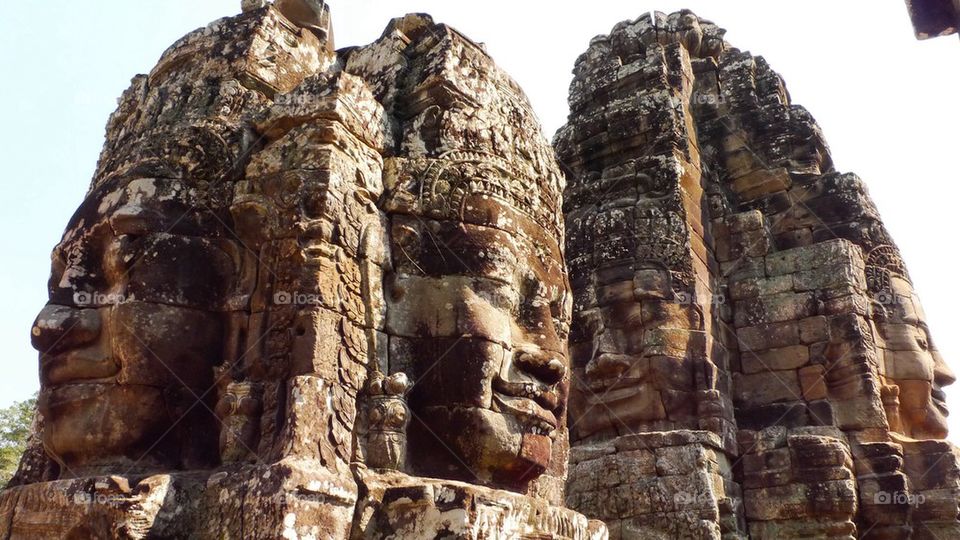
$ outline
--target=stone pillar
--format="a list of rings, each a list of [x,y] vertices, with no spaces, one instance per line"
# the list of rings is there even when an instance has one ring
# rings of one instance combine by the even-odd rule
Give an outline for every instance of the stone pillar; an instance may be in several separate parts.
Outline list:
[[[622,452],[613,441],[630,434],[703,428],[720,435],[733,472],[729,500],[742,491],[750,536],[761,538],[811,534],[842,539],[871,534],[923,536],[919,514],[903,506],[885,514],[883,506],[904,497],[916,502],[924,481],[910,477],[908,464],[935,458],[955,464],[944,433],[942,389],[955,380],[933,345],[902,260],[860,178],[835,171],[824,136],[808,111],[792,103],[783,80],[763,59],[729,46],[718,27],[685,11],[666,16],[659,13],[617,25],[610,35],[595,38],[575,67],[569,123],[557,134],[556,145],[570,182],[565,201],[570,267],[575,300],[571,352],[579,384],[570,410],[574,453],[603,444],[612,464]],[[592,485],[602,476],[598,466],[571,469],[568,493],[570,505],[619,525],[630,510],[596,502]],[[686,371],[674,368],[674,377],[658,380],[658,356],[699,358],[705,349],[707,359],[695,371],[696,408],[689,419],[667,404]],[[668,204],[676,192],[699,202],[676,214],[677,226],[656,223],[657,234],[644,234],[649,222],[637,208]],[[952,512],[950,464],[938,499],[925,510],[942,517]],[[675,176],[658,176],[645,160],[652,156],[660,163],[674,163]],[[665,504],[651,510],[665,528],[673,508]],[[929,521],[950,531],[957,518],[936,517]],[[614,525],[611,534],[634,538],[632,528]],[[689,269],[697,286],[685,292],[684,270]],[[683,249],[663,249],[673,237]],[[746,529],[723,529],[726,534],[746,534]],[[696,340],[690,330],[699,329],[706,341]],[[726,444],[731,433],[740,445]],[[692,303],[680,302],[689,291]],[[650,527],[639,536],[656,534]]]

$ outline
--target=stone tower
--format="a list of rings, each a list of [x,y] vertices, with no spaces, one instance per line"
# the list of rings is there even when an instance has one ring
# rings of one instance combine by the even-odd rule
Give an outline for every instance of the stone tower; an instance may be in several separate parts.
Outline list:
[[[33,343],[40,352],[42,429],[13,484],[0,494],[0,538],[540,538],[603,539],[604,526],[562,506],[568,457],[567,396],[570,380],[566,350],[571,298],[563,254],[562,194],[565,179],[523,93],[477,43],[422,14],[395,19],[374,44],[334,51],[329,7],[317,0],[243,2],[244,13],[190,33],[170,48],[150,74],[136,77],[112,117],[93,185],[53,254],[50,300],[33,325]]]
[[[960,536],[958,450],[946,441],[944,388],[955,379],[935,349],[901,258],[859,177],[835,171],[822,133],[808,111],[792,103],[783,81],[764,60],[730,46],[717,26],[686,11],[668,15],[657,13],[618,24],[609,35],[596,37],[576,64],[568,124],[558,132],[554,146],[569,178],[564,207],[574,310],[570,347],[574,379],[571,401],[571,461],[567,505],[608,524],[612,538],[950,538]]]
[[[150,74],[135,77],[108,124],[106,141],[90,190],[54,251],[48,301],[31,329],[42,383],[35,439],[12,483],[0,493],[0,540],[28,538],[636,539],[657,538],[959,538],[960,452],[946,441],[944,390],[955,379],[936,351],[903,262],[858,177],[835,171],[821,130],[763,59],[732,48],[720,28],[688,12],[646,15],[594,40],[576,64],[568,123],[549,145],[522,90],[489,56],[482,45],[421,13],[394,19],[374,44],[335,50],[330,7],[320,0],[244,0],[243,12],[192,32],[168,49]]]

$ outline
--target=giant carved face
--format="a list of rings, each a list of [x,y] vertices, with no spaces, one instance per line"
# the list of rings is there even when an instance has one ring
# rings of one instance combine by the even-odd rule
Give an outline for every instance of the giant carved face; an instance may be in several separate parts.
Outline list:
[[[918,298],[909,282],[901,277],[892,276],[890,280],[890,293],[884,308],[885,316],[877,321],[877,336],[883,355],[882,372],[887,384],[899,387],[899,430],[905,435],[918,439],[941,439],[946,437],[948,429],[946,418],[948,414],[943,388],[954,383],[956,378],[933,345]]]
[[[702,339],[700,315],[691,299],[676,298],[673,270],[681,266],[687,227],[678,211],[669,209],[678,204],[675,197],[665,195],[664,175],[647,176],[632,164],[603,173],[615,178],[621,175],[639,180],[627,182],[626,186],[647,185],[642,203],[624,204],[624,200],[635,200],[636,194],[626,193],[621,197],[608,195],[612,201],[597,208],[583,207],[567,215],[568,252],[576,297],[570,350],[575,371],[571,402],[571,434],[577,440],[614,437],[641,431],[655,431],[688,428],[695,416],[694,381],[694,351],[702,347]]]
[[[569,308],[569,294],[558,240],[537,223],[491,196],[479,195],[465,198],[461,220],[444,220],[397,214],[392,217],[391,246],[395,272],[387,281],[388,331],[391,335],[390,369],[409,372],[415,383],[411,396],[412,419],[409,456],[418,473],[514,486],[541,474],[551,461],[553,442],[565,429],[565,408],[568,378],[565,345]]]
[[[110,181],[93,190],[73,217],[60,244],[54,249],[49,303],[41,311],[32,330],[34,347],[40,351],[41,389],[39,407],[45,418],[44,443],[47,450],[61,464],[63,477],[111,472],[132,472],[203,466],[215,459],[216,444],[209,405],[213,365],[220,360],[222,342],[221,309],[233,286],[234,264],[229,244],[216,238],[220,219],[195,200],[196,192],[177,181],[143,178]]]
[[[696,327],[698,319],[690,305],[674,298],[669,271],[657,263],[638,262],[602,267],[592,275],[589,294],[594,307],[578,311],[574,323],[579,342],[571,347],[574,365],[578,367],[571,402],[571,430],[579,440],[592,436],[607,437],[631,433],[641,429],[665,429],[667,422],[683,420],[693,414],[694,366],[686,351],[688,344],[685,339],[677,340],[674,335],[688,335],[685,331]]]

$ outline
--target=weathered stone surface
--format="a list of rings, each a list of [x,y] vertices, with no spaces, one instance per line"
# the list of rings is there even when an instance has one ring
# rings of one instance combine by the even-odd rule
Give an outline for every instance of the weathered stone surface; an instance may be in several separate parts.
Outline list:
[[[946,442],[944,388],[955,380],[934,346],[904,264],[860,178],[836,172],[821,130],[807,111],[791,102],[782,78],[762,59],[728,45],[722,29],[688,11],[647,14],[594,39],[575,65],[568,122],[549,145],[523,92],[477,43],[423,14],[393,19],[375,43],[334,51],[330,8],[321,0],[242,1],[242,13],[191,33],[167,50],[152,73],[136,77],[113,116],[91,189],[54,252],[49,297],[32,330],[42,385],[34,437],[13,483],[0,494],[0,538],[605,538],[951,538],[960,535],[960,450]]]
[[[655,13],[618,24],[609,35],[596,37],[575,65],[568,123],[556,134],[555,147],[569,177],[565,200],[567,250],[574,301],[571,347],[575,379],[571,399],[573,454],[579,460],[569,473],[567,501],[574,508],[606,521],[613,537],[751,538],[926,538],[960,525],[956,517],[944,518],[954,509],[952,473],[946,471],[930,486],[911,478],[911,465],[939,456],[952,465],[958,461],[940,449],[914,442],[944,438],[943,388],[955,380],[933,346],[902,261],[859,177],[836,172],[820,128],[806,110],[792,103],[782,78],[762,59],[726,44],[722,30],[688,11],[668,15]],[[637,497],[625,506],[613,493],[623,489],[664,489],[663,473],[716,470],[714,462],[735,464],[718,490],[704,527],[692,526],[684,510],[651,497]],[[657,477],[616,478],[624,440],[643,440],[654,432],[685,433],[694,426],[714,432],[722,442],[714,454],[725,459],[703,460],[679,451],[655,449]],[[906,440],[921,446],[912,460],[863,454],[860,445]],[[653,377],[653,359],[661,355],[694,361],[694,377]],[[929,486],[933,503],[915,511],[905,503],[887,514],[880,502],[916,501]],[[698,405],[686,410],[667,403],[676,392],[687,392]],[[686,318],[634,315],[652,312],[662,313],[693,312]],[[725,497],[745,503],[726,507],[717,502]]]
[[[188,35],[168,50],[150,75],[136,78],[113,116],[92,188],[55,251],[49,301],[33,328],[33,343],[41,353],[40,441],[35,441],[14,487],[0,493],[0,538],[351,538],[515,537],[605,539],[607,527],[562,506],[568,459],[567,399],[570,377],[567,353],[571,300],[563,251],[561,197],[565,179],[522,91],[475,42],[422,14],[395,19],[375,44],[334,52],[329,6],[318,0],[243,1],[242,12]],[[656,341],[665,353],[683,349],[680,337],[666,334]],[[657,364],[657,379],[676,378],[666,361]],[[639,458],[631,463],[640,475],[648,470]]]

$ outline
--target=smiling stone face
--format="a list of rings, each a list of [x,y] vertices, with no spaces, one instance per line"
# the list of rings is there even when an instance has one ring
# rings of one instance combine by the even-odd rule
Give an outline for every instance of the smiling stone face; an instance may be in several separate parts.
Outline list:
[[[463,198],[461,220],[445,220],[398,214],[392,219],[391,244],[395,272],[387,279],[388,313],[387,331],[396,338],[391,340],[391,369],[407,370],[416,383],[410,398],[413,416],[410,453],[416,467],[426,474],[460,475],[503,484],[518,484],[537,476],[551,463],[553,441],[563,429],[568,376],[565,342],[569,299],[559,244],[546,230],[506,202],[488,194],[471,194]]]
[[[898,418],[893,424],[901,434],[918,439],[937,439],[946,437],[948,430],[946,418],[949,414],[946,406],[944,388],[954,383],[956,378],[933,344],[919,300],[910,283],[904,278],[891,276],[889,292],[884,298],[883,317],[876,318],[877,340],[883,353],[882,374],[885,383],[898,388],[899,399]]]
[[[61,463],[63,477],[95,474],[120,465],[136,471],[202,466],[215,461],[215,441],[196,436],[197,430],[215,432],[212,415],[200,402],[213,383],[213,366],[220,361],[223,329],[219,312],[233,287],[234,263],[231,244],[219,238],[217,215],[191,207],[196,193],[178,181],[147,178],[108,181],[91,192],[70,223],[61,243],[54,250],[49,302],[39,314],[32,330],[33,345],[40,353],[41,380],[40,409],[47,421],[44,438],[46,450]]]
[[[596,300],[596,306],[579,314],[575,320],[577,330],[584,340],[572,346],[574,366],[582,366],[582,374],[572,391],[571,408],[576,424],[570,427],[578,437],[600,437],[629,432],[639,426],[659,426],[670,420],[682,420],[692,400],[695,388],[693,363],[683,346],[693,340],[676,340],[675,330],[694,328],[700,321],[691,306],[677,302],[672,291],[670,272],[657,263],[642,263],[601,269],[595,275],[592,295]],[[687,401],[687,407],[675,405]]]

